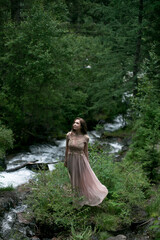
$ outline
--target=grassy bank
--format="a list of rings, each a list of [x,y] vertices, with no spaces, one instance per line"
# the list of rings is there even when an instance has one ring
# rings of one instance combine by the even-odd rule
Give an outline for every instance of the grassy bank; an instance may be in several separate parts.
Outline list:
[[[103,138],[112,137],[117,137],[121,138],[130,137],[134,134],[133,128],[129,127],[123,127],[125,128],[120,128],[120,129],[113,131],[115,132],[104,131],[103,135],[102,136]]]
[[[0,186],[0,192],[2,192],[13,191],[14,190],[13,186],[1,187],[1,184]]]
[[[99,207],[84,206],[81,208],[77,208],[74,203],[78,199],[75,199],[71,190],[70,183],[68,176],[67,169],[64,168],[63,163],[59,163],[53,172],[42,172],[37,176],[36,181],[32,181],[31,185],[32,191],[27,200],[30,211],[30,217],[36,219],[37,225],[42,229],[48,229],[46,234],[50,233],[51,236],[44,236],[46,237],[50,237],[62,235],[66,239],[83,239],[90,239],[89,235],[97,234],[100,240],[106,239],[108,236],[113,234],[117,231],[127,228],[135,221],[146,220],[134,209],[143,209],[144,212],[147,205],[147,199],[149,199],[151,194],[150,189],[150,185],[140,165],[126,161],[113,163],[113,159],[107,155],[109,154],[103,151],[99,152],[94,146],[90,147],[90,161],[92,168],[102,183],[108,188],[109,192],[107,197]],[[73,238],[75,235],[80,237]]]

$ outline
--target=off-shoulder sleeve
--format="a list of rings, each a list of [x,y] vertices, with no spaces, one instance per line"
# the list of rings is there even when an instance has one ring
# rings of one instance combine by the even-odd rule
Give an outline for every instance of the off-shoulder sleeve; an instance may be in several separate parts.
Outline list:
[[[85,135],[85,140],[88,144],[89,140],[89,136],[87,135]]]

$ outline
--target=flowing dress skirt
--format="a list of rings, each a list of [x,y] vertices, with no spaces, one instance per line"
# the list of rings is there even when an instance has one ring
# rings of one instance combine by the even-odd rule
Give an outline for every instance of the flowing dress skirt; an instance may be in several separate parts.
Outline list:
[[[71,179],[72,188],[77,192],[80,197],[83,197],[82,202],[81,200],[79,204],[82,206],[85,205],[95,206],[101,203],[106,196],[107,196],[108,192],[107,188],[103,185],[102,185],[91,168],[89,163],[84,153],[85,152],[74,152],[74,151],[68,153],[68,157],[67,166]]]

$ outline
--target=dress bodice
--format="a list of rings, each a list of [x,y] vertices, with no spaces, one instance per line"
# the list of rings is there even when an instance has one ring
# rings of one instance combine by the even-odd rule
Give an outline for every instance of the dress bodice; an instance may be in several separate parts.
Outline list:
[[[84,134],[86,135],[81,134],[79,135],[74,134],[76,133],[70,132],[68,134],[67,132],[68,146],[69,152],[82,152],[84,151],[84,147],[87,142],[88,144],[89,139],[88,135]]]

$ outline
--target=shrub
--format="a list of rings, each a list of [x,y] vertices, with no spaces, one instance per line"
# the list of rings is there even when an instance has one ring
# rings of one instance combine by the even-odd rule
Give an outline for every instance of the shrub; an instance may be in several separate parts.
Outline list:
[[[160,190],[158,189],[159,190],[154,189],[152,193],[152,198],[147,207],[147,209],[146,207],[148,213],[150,217],[151,222],[149,226],[149,228],[148,230],[149,234],[152,238],[157,240],[160,239],[160,217],[159,219],[160,213]]]
[[[56,169],[52,172],[41,172],[31,184],[32,191],[27,200],[31,214],[41,225],[46,224],[49,226],[58,226],[70,231],[71,227],[77,231],[82,233],[89,225],[96,226],[97,230],[106,231],[114,231],[121,228],[122,226],[131,224],[132,218],[132,207],[139,205],[143,206],[145,201],[145,190],[149,188],[149,184],[140,165],[125,162],[119,163],[114,163],[111,157],[109,157],[107,153],[103,151],[99,152],[94,146],[90,148],[90,163],[94,171],[101,182],[106,185],[109,191],[108,197],[103,202],[100,207],[94,207],[84,206],[81,208],[77,208],[73,202],[73,197],[67,172],[62,163],[56,164]]]
[[[0,158],[4,158],[6,151],[7,149],[8,151],[8,149],[13,147],[13,134],[11,129],[7,129],[6,127],[1,124],[1,121],[0,123]]]
[[[160,166],[160,152],[158,149],[160,138],[160,106],[159,81],[160,77],[159,68],[159,58],[152,51],[150,55],[150,60],[146,60],[143,70],[144,73],[141,78],[139,78],[138,92],[137,96],[133,99],[132,108],[134,120],[134,131],[135,133],[133,137],[131,147],[130,145],[130,150],[127,154],[126,158],[131,161],[133,161],[142,164],[144,169],[148,176],[152,181],[157,182],[159,178],[158,170]]]
[[[7,187],[0,187],[0,192],[11,191],[15,190],[14,189],[13,186],[9,186]]]
[[[159,208],[160,204],[160,190],[156,191],[155,189],[152,193],[152,197],[153,195],[152,199],[147,207],[147,210],[150,216],[153,217],[159,217],[160,215],[160,206]]]
[[[91,237],[93,233],[91,227],[87,227],[84,231],[79,233],[80,232],[76,232],[73,226],[71,227],[71,231],[72,237],[71,235],[71,240],[89,240]]]

